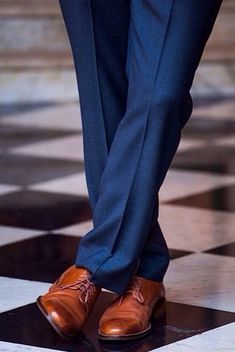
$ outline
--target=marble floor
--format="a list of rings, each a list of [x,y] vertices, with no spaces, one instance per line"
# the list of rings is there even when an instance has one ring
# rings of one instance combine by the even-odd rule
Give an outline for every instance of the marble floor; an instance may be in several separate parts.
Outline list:
[[[92,351],[139,352],[155,351],[178,352],[216,352],[235,351],[235,143],[235,99],[195,100],[193,114],[182,132],[182,139],[159,195],[160,200],[159,221],[170,249],[171,259],[165,279],[167,294],[166,310],[161,317],[153,321],[153,328],[149,335],[136,341],[114,343],[97,340],[97,326],[99,318],[107,305],[114,297],[114,293],[104,290],[78,337],[70,341],[64,340],[54,331],[38,309],[35,302],[37,296],[47,291],[52,282],[73,262],[80,238],[93,227],[84,171],[81,118],[78,104],[51,105],[15,111],[7,110],[0,112],[0,317],[0,351],[22,352],[29,351],[73,351],[88,352]]]

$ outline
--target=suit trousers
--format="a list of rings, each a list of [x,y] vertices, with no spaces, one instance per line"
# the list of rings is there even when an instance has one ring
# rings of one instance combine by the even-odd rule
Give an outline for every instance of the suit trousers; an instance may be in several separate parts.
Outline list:
[[[154,281],[162,281],[169,264],[169,251],[158,220],[159,208],[159,191],[180,141],[182,130],[192,113],[193,105],[190,89],[206,43],[209,37],[223,0],[59,0],[72,51],[79,93],[82,123],[85,171],[87,186],[93,217],[93,228],[82,237],[78,247],[75,261],[76,265],[85,267],[92,272],[91,281],[110,291],[121,294],[125,291],[131,278],[135,274]]]

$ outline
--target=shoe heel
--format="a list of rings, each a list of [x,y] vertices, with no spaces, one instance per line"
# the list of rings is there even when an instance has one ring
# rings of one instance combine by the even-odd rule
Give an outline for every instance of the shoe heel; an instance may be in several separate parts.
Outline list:
[[[159,299],[156,303],[153,309],[152,313],[152,317],[154,318],[158,318],[164,316],[166,313],[166,299],[163,297]]]

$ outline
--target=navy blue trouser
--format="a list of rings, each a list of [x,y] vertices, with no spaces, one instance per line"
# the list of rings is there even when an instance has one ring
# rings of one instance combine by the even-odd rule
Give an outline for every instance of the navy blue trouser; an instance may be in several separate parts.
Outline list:
[[[72,50],[79,92],[82,122],[86,178],[90,202],[93,214],[93,228],[81,239],[75,260],[76,266],[84,266],[92,272],[91,281],[120,295],[126,289],[133,274],[157,281],[162,281],[169,264],[169,252],[158,221],[159,191],[180,141],[182,129],[191,115],[193,106],[190,91],[194,76],[202,55],[204,47],[210,35],[221,4],[222,0],[60,0],[61,8]]]

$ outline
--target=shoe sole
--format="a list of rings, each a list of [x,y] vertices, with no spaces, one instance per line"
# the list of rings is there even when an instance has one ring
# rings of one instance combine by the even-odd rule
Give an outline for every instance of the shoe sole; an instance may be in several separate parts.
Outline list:
[[[98,328],[98,333],[97,337],[101,340],[110,341],[120,341],[131,340],[140,338],[144,337],[150,333],[152,329],[152,325],[150,321],[149,324],[148,328],[138,333],[125,335],[110,335],[102,334]],[[158,300],[154,307],[151,315],[150,320],[155,317],[158,317],[165,313],[165,304],[166,300],[164,296],[162,298]]]
[[[53,320],[50,314],[48,314],[41,303],[40,298],[42,296],[39,296],[36,301],[36,303],[42,314],[43,314],[50,324],[58,334],[62,337],[66,339],[71,339],[76,337],[78,335],[70,335],[66,333],[57,326]]]
[[[101,334],[100,330],[98,330],[98,336],[97,336],[100,340],[111,341],[119,341],[132,340],[140,338],[145,336],[151,331],[152,327],[151,323],[149,323],[149,327],[145,330],[141,332],[133,334],[123,335],[109,335]]]

